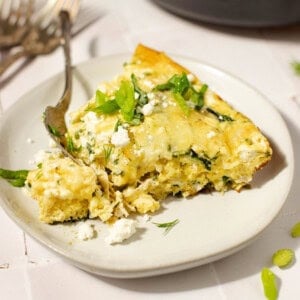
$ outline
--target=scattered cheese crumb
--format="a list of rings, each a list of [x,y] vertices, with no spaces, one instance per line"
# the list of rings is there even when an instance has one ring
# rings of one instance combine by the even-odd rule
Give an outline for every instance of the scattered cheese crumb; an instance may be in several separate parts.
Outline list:
[[[123,128],[122,126],[118,126],[118,130],[112,134],[111,139],[111,143],[114,145],[118,147],[122,147],[127,145],[130,141],[128,134],[128,130]]]
[[[146,116],[151,115],[154,109],[154,106],[152,102],[148,102],[150,103],[145,104],[142,108],[141,110],[143,114],[144,115]]]
[[[194,75],[190,73],[190,74],[187,75],[187,80],[188,78],[189,82],[194,82],[195,78],[195,76]]]
[[[56,142],[52,139],[49,139],[49,147],[52,148],[56,148],[57,146]]]
[[[154,99],[155,96],[153,92],[149,92],[147,95],[147,96],[150,100]]]
[[[209,131],[206,136],[208,137],[206,138],[211,138],[215,136],[217,134],[213,131]]]
[[[82,223],[78,226],[78,230],[77,235],[78,239],[83,241],[84,240],[92,239],[95,235],[94,225],[87,223]]]
[[[45,150],[39,150],[34,156],[34,162],[37,164],[42,163],[46,158],[48,154]]]
[[[123,218],[115,222],[115,223],[110,230],[110,233],[108,237],[106,237],[105,241],[106,243],[112,245],[110,244],[120,243],[126,239],[130,237],[136,232],[136,228],[138,223],[137,221],[131,219],[127,219]]]
[[[27,143],[32,144],[35,142],[30,138],[27,138]]]

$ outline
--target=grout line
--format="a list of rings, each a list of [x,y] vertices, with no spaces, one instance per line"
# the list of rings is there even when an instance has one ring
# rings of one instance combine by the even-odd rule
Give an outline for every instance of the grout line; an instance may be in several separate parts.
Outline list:
[[[218,274],[214,265],[214,263],[210,263],[209,266],[210,269],[213,274],[216,281],[218,285],[218,291],[220,295],[220,299],[225,300],[227,300],[227,297],[222,287],[222,284],[219,278]]]
[[[29,261],[28,252],[27,241],[26,234],[23,230],[23,235],[24,249],[24,253],[26,257],[26,264],[24,268],[24,283],[26,294],[28,300],[32,300],[33,299],[32,295],[30,279],[29,277],[28,270]]]
[[[26,234],[23,230],[23,235],[24,249],[24,253],[27,258],[28,261],[28,252],[27,243]]]

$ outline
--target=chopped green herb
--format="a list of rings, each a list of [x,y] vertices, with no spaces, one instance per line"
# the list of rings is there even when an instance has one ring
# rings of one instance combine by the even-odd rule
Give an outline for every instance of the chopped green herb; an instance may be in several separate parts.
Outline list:
[[[205,109],[210,113],[216,116],[219,121],[222,122],[227,121],[229,122],[234,121],[230,116],[224,115],[219,113],[212,109],[208,107]]]
[[[120,119],[118,119],[114,127],[114,132],[118,131],[118,127],[122,125],[122,123]]]
[[[119,105],[117,104],[116,100],[112,99],[114,100],[109,100],[107,101],[103,104],[94,108],[89,109],[97,113],[110,114],[114,113],[120,109]]]
[[[104,145],[103,148],[104,157],[106,162],[108,162],[109,159],[111,155],[113,148],[113,146],[111,145]]]
[[[40,170],[42,167],[42,163],[38,163],[37,166]]]
[[[96,101],[96,106],[100,106],[104,104],[108,99],[107,95],[106,95],[102,92],[99,90],[97,90],[96,92],[95,103]]]
[[[170,90],[174,92],[174,93],[178,93],[182,95],[183,95],[186,93],[190,86],[190,83],[188,79],[186,74],[183,73],[182,75],[178,75],[178,74],[172,76],[166,83],[159,85],[158,84],[155,88],[155,90],[162,91]]]
[[[124,119],[129,122],[133,119],[135,111],[136,105],[136,100],[134,96],[134,88],[132,82],[128,81],[122,81],[119,89],[116,91],[115,96],[116,102],[120,108],[121,109],[121,113]]]
[[[149,100],[146,92],[145,92],[138,86],[138,82],[136,77],[135,74],[131,74],[131,80],[134,87],[134,90],[139,96],[137,100],[139,105],[142,106],[148,103]]]
[[[292,228],[291,231],[291,235],[293,238],[300,237],[300,222],[296,223]]]
[[[88,151],[89,155],[94,154],[95,153],[93,149],[91,144],[90,143],[86,143],[86,147]]]
[[[276,300],[278,296],[277,285],[276,281],[276,277],[274,273],[269,269],[267,268],[263,268],[261,272],[261,280],[263,285],[265,297],[269,300]]]
[[[153,222],[153,224],[157,226],[159,228],[163,228],[165,229],[164,234],[167,234],[175,225],[179,223],[179,219],[176,219],[170,222],[164,223],[157,223]]]
[[[181,109],[182,109],[185,114],[185,115],[189,115],[190,109],[182,95],[179,93],[174,93],[174,98],[177,103]]]
[[[76,131],[74,135],[75,139],[79,139],[80,137],[79,131]]]
[[[208,86],[207,84],[203,84],[199,92],[198,92],[193,88],[192,87],[193,93],[191,96],[191,100],[195,103],[195,109],[197,110],[199,110],[203,107],[204,103],[204,96],[208,88]]]
[[[16,187],[23,187],[27,178],[29,170],[18,170],[14,171],[0,168],[0,177],[7,180],[10,184]]]
[[[291,65],[293,69],[295,74],[299,76],[300,76],[300,61],[293,61],[291,64]]]
[[[232,180],[229,176],[224,175],[223,177],[222,175],[222,178],[224,185],[228,185],[232,184],[233,181]]]
[[[189,112],[189,107],[186,102],[189,100],[193,102],[196,110],[200,110],[204,104],[204,96],[209,86],[204,83],[198,93],[193,86],[189,81],[186,74],[181,75],[175,75],[170,78],[166,83],[156,86],[154,90],[159,91],[171,91],[173,94],[176,101],[186,114],[190,113]]]
[[[284,267],[285,267],[292,263],[293,260],[295,255],[294,256],[294,251],[290,249],[280,249],[273,254],[272,259],[273,264],[281,268]]]
[[[189,155],[193,158],[195,158],[201,161],[206,169],[210,171],[211,169],[212,163],[211,159],[206,156],[207,155],[201,156],[198,154],[192,149],[189,151]]]
[[[71,153],[77,152],[82,148],[80,147],[76,147],[76,146],[73,141],[71,136],[69,135],[68,134],[66,138],[67,146],[66,144],[67,151]]]
[[[61,135],[61,134],[58,129],[57,130],[54,126],[48,125],[49,132],[55,136],[58,137],[62,136]]]

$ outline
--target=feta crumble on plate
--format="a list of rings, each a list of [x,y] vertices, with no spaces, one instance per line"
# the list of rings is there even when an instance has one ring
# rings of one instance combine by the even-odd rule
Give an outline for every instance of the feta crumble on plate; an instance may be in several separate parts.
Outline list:
[[[112,245],[112,244],[121,243],[125,240],[129,238],[135,233],[136,233],[136,228],[138,224],[138,222],[134,220],[130,219],[122,218],[114,223],[113,225],[109,230],[109,235],[105,240],[106,243]]]

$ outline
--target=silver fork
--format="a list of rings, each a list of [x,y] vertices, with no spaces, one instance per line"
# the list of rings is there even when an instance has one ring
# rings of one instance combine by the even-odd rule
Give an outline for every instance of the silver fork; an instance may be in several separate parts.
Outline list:
[[[70,153],[66,150],[67,144],[66,135],[67,129],[65,119],[65,114],[69,106],[71,100],[72,86],[72,72],[70,52],[70,44],[71,26],[69,16],[64,10],[59,14],[62,22],[62,28],[63,46],[65,61],[65,86],[63,94],[61,98],[55,107],[51,106],[46,107],[44,114],[44,122],[45,126],[51,137],[66,156],[70,157],[71,159],[80,164],[83,163],[79,160],[78,160]]]
[[[28,31],[30,27],[30,18],[33,11],[33,0],[0,0],[0,48],[6,48],[14,46],[20,43]]]
[[[60,36],[59,21],[57,17],[57,13],[61,10],[65,10],[69,12],[70,16],[74,19],[77,15],[79,8],[79,0],[57,0],[53,8],[52,9],[51,13],[46,14],[44,18],[36,22],[37,25],[32,26],[30,30],[22,41],[20,47],[17,51],[10,55],[5,58],[0,64],[0,76],[17,60],[22,57],[28,57],[32,58],[38,55],[42,55],[49,54],[59,46],[60,42]]]

